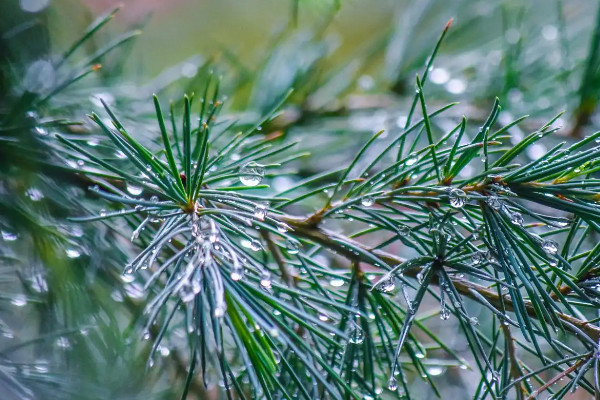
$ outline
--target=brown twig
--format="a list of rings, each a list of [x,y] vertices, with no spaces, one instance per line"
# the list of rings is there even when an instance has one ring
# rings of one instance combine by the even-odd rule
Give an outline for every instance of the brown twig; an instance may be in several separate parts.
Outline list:
[[[518,360],[516,353],[516,349],[514,345],[514,340],[511,334],[510,327],[502,323],[501,326],[505,339],[507,346],[507,353],[510,363],[510,375],[511,379],[515,380],[519,380],[523,376],[522,371],[519,365]],[[522,400],[526,394],[522,382],[519,382],[517,389],[517,399]]]
[[[536,390],[531,393],[527,400],[535,400],[538,396],[541,393],[572,372],[576,370],[584,363],[589,359],[585,358],[579,360],[571,366],[558,374],[548,381],[542,386]]]
[[[369,264],[373,264],[373,259],[366,259],[361,255],[357,255],[348,247],[344,243],[360,249],[365,253],[376,257],[392,267],[407,261],[402,258],[379,249],[373,249],[358,242],[344,236],[319,227],[307,226],[302,219],[291,217],[280,217],[280,219],[292,227],[298,236],[310,240],[353,260],[358,258]],[[494,307],[501,308],[502,303],[507,311],[515,311],[511,297],[507,295],[500,297],[496,291],[458,277],[451,277],[452,282],[459,293],[480,303],[480,299],[474,295],[472,291],[476,292]],[[563,326],[566,330],[576,333],[573,326],[587,334],[591,339],[596,341],[600,340],[600,328],[588,322],[557,311],[556,315],[559,320],[563,322]],[[532,318],[539,318],[531,301],[523,300],[526,312]],[[421,268],[415,268],[403,272],[405,276],[416,277]]]

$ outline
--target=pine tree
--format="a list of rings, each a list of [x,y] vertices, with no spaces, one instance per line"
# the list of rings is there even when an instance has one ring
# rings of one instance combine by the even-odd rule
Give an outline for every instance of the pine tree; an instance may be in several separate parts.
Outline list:
[[[446,399],[460,391],[460,399],[567,399],[575,390],[586,398],[600,398],[599,260],[600,200],[600,131],[582,138],[596,107],[598,26],[593,34],[581,84],[570,139],[557,142],[563,113],[541,123],[502,112],[503,100],[493,97],[485,118],[460,116],[457,103],[439,106],[430,80],[453,21],[443,26],[438,41],[427,46],[424,69],[417,71],[413,92],[393,57],[400,31],[391,33],[388,49],[388,95],[404,100],[399,126],[382,130],[356,128],[335,123],[387,110],[371,97],[366,109],[339,107],[361,75],[351,63],[325,72],[323,31],[309,38],[295,35],[294,27],[282,33],[257,72],[234,75],[238,63],[190,59],[182,65],[188,80],[156,81],[149,87],[120,89],[124,58],[140,31],[127,32],[100,45],[90,46],[118,10],[100,16],[58,58],[39,57],[48,50],[16,47],[19,34],[49,38],[40,25],[29,26],[17,7],[5,6],[7,16],[18,15],[3,35],[0,116],[0,213],[3,302],[23,312],[2,314],[0,329],[4,337],[0,355],[0,392],[8,399],[132,398],[231,399],[422,399],[426,392]],[[517,46],[507,50],[504,95],[518,87]],[[478,378],[458,389],[437,379],[441,373]],[[352,144],[343,146],[323,132],[338,129]],[[283,59],[299,54],[291,76]],[[306,151],[311,140],[324,148],[315,155]],[[295,2],[292,13],[297,18],[303,4]],[[244,97],[251,106],[239,109]]]

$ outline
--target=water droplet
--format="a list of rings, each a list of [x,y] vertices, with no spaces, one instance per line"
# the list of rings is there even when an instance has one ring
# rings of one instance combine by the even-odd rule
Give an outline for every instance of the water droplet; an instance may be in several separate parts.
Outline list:
[[[476,252],[472,254],[471,259],[474,265],[478,265],[484,262],[486,257],[484,252],[477,251]]]
[[[491,195],[487,197],[486,202],[488,205],[490,207],[497,210],[498,209],[499,209],[501,205],[499,200],[497,196],[495,195]]]
[[[101,217],[105,217],[107,214],[106,210],[105,209],[101,209],[99,214]]]
[[[188,282],[186,282],[179,290],[179,295],[182,301],[187,303],[193,301],[196,295],[196,294],[192,285]]]
[[[392,277],[385,279],[378,282],[377,286],[379,290],[385,293],[392,292],[395,288],[395,284],[394,279],[395,278]]]
[[[398,387],[398,383],[396,378],[392,376],[391,376],[388,381],[388,389],[392,391],[396,391]]]
[[[48,284],[46,280],[44,275],[40,273],[37,273],[30,278],[30,285],[32,290],[39,293],[44,293],[48,291]]]
[[[1,232],[2,238],[5,241],[9,242],[17,240],[18,236],[18,234],[11,232],[2,230]]]
[[[555,255],[556,254],[558,250],[558,243],[552,240],[544,240],[541,245],[543,250],[547,253],[551,255]]]
[[[256,239],[251,239],[253,240],[249,241],[249,245],[247,247],[254,251],[260,251],[262,248],[261,242]]]
[[[441,375],[445,372],[446,368],[439,366],[433,366],[427,368],[427,373],[431,376],[437,376]]]
[[[141,186],[137,186],[129,183],[127,185],[127,190],[131,195],[136,196],[140,195],[143,191],[143,189]]]
[[[237,268],[233,268],[231,271],[230,276],[232,280],[237,281],[241,280],[243,277],[244,273],[243,268],[239,267]]]
[[[65,349],[65,350],[71,348],[71,344],[68,338],[62,336],[58,338],[55,343],[58,348]]]
[[[243,165],[239,170],[239,178],[242,184],[249,186],[257,186],[262,180],[264,176],[265,172],[264,166],[261,165],[253,161],[252,161]]]
[[[265,288],[271,288],[271,283],[272,285],[271,279],[271,275],[269,271],[268,271],[265,270],[260,273],[260,285]]]
[[[367,207],[372,207],[375,202],[374,198],[369,196],[367,197],[362,198],[361,202],[362,206]]]
[[[168,357],[170,354],[170,349],[168,347],[164,346],[159,346],[159,351],[162,357]]]
[[[423,269],[416,275],[417,281],[419,284],[423,284],[425,274],[426,270],[427,269]]]
[[[410,166],[414,165],[417,161],[417,157],[411,154],[407,160],[406,160],[405,164],[406,166]]]
[[[477,317],[473,317],[469,318],[469,323],[474,326],[475,326],[479,325],[479,321]]]
[[[510,220],[512,224],[520,226],[522,226],[524,221],[523,216],[518,212],[513,212],[510,216]]]
[[[226,308],[225,304],[219,304],[219,305],[215,307],[214,314],[215,317],[217,318],[221,318],[224,316],[226,309]]]
[[[257,204],[254,210],[254,217],[262,221],[266,217],[267,213],[267,208],[265,205],[261,204]],[[254,185],[250,185],[248,186],[252,186]]]
[[[16,306],[18,307],[22,307],[26,305],[27,303],[27,298],[25,295],[21,294],[17,294],[11,298],[11,304]]]
[[[42,136],[46,136],[48,135],[48,131],[43,127],[39,126],[37,126],[35,127],[35,131],[38,135]]]
[[[127,157],[125,153],[120,150],[119,150],[115,152],[115,156],[120,159],[125,159]]]
[[[398,229],[399,234],[402,236],[407,236],[409,235],[411,230],[409,226],[405,225],[401,225]]]
[[[345,281],[343,279],[333,278],[335,279],[331,279],[329,283],[331,287],[340,287],[344,285]]]
[[[159,200],[158,196],[154,195],[150,197],[150,202],[154,203],[158,203]]]
[[[296,242],[297,241],[289,240],[290,239],[286,240],[286,247],[288,254],[293,255],[298,254],[300,250],[300,243]]]
[[[283,222],[278,221],[276,225],[277,227],[278,232],[283,233],[285,233],[291,229],[290,226]]]
[[[447,288],[447,286],[445,283],[440,286],[440,319],[443,320],[448,320],[450,316],[450,312],[447,307],[446,305],[445,298],[445,292]]]
[[[29,197],[32,201],[36,201],[36,202],[41,200],[44,198],[44,194],[38,189],[33,187],[28,189],[25,193],[27,197]]]
[[[72,259],[77,258],[81,256],[81,254],[79,250],[75,248],[69,248],[65,250],[67,257]]]
[[[359,344],[363,343],[364,339],[364,334],[363,329],[355,322],[353,320],[349,328],[349,343],[355,344]]]
[[[448,309],[446,308],[444,308],[440,310],[440,319],[443,320],[448,320],[450,316],[450,313]]]
[[[451,190],[448,196],[449,196],[450,205],[455,208],[462,208],[465,204],[467,199],[467,195],[466,194],[463,190],[454,188],[456,189]]]
[[[329,318],[326,314],[322,313],[319,313],[318,317],[320,321],[321,321],[325,322],[329,320]]]
[[[26,12],[32,13],[36,13],[41,11],[46,8],[49,4],[50,0],[19,0],[19,3],[22,10]]]

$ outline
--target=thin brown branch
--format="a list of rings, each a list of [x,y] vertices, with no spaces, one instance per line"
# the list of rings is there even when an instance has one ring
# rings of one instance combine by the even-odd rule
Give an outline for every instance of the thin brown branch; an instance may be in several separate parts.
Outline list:
[[[397,266],[407,260],[379,249],[373,249],[349,238],[322,228],[312,226],[305,224],[303,219],[291,217],[281,217],[281,219],[293,228],[296,235],[312,241],[338,253],[351,260],[357,259],[361,261],[373,265],[373,260],[361,255],[357,255],[351,250],[350,246],[358,248],[364,252],[378,258],[390,266]],[[514,311],[515,307],[509,295],[499,296],[496,291],[458,277],[452,277],[452,282],[459,293],[478,302],[482,303],[471,291],[475,291],[496,308],[501,309],[502,303],[507,311]],[[568,331],[576,333],[573,326],[587,334],[591,339],[596,341],[600,340],[600,328],[591,323],[560,312],[556,312],[557,319],[564,322],[563,327]],[[530,301],[524,300],[524,305],[529,317],[537,319],[539,317]],[[416,277],[420,271],[419,267],[402,272],[405,276]]]
[[[510,375],[511,379],[515,380],[519,380],[523,376],[522,371],[519,365],[513,338],[511,334],[510,327],[502,323],[501,326],[505,339],[507,346],[507,355],[509,359],[510,363]],[[522,382],[519,382],[516,389],[517,393],[517,399],[522,400],[526,394],[524,387]]]
[[[571,366],[558,374],[548,381],[542,386],[538,389],[532,392],[530,396],[526,400],[534,400],[538,398],[538,395],[568,375],[572,372],[575,371],[583,364],[589,359],[585,358],[579,360]]]

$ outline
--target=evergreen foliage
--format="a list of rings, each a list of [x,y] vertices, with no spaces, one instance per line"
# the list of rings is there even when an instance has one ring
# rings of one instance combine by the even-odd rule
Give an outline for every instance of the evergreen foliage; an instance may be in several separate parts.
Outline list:
[[[600,299],[600,205],[600,131],[582,137],[597,100],[587,86],[597,81],[597,35],[593,36],[570,138],[558,142],[562,114],[540,123],[502,113],[502,99],[494,98],[485,118],[463,116],[457,102],[439,106],[429,79],[452,24],[442,25],[438,41],[427,45],[426,63],[414,80],[415,92],[406,96],[400,65],[388,69],[390,92],[408,98],[400,126],[359,135],[359,129],[339,128],[352,143],[339,151],[356,155],[339,164],[333,139],[316,155],[307,151],[310,134],[297,132],[314,126],[318,137],[334,123],[366,111],[331,107],[350,92],[359,75],[349,67],[324,72],[325,41],[320,34],[305,40],[284,31],[259,71],[232,77],[229,63],[191,60],[196,71],[189,80],[158,80],[149,87],[120,90],[121,57],[105,60],[113,51],[125,53],[140,31],[127,32],[76,58],[115,15],[116,9],[99,18],[56,59],[38,60],[34,70],[24,54],[8,51],[2,60],[3,97],[0,109],[1,225],[4,244],[0,249],[5,288],[18,281],[2,298],[18,307],[26,305],[40,335],[11,342],[0,349],[0,389],[10,399],[68,399],[86,390],[90,398],[218,398],[239,399],[422,399],[420,382],[426,382],[436,396],[448,398],[436,377],[444,371],[478,377],[472,391],[462,387],[461,398],[486,399],[566,399],[575,390],[597,400],[600,395]],[[3,336],[10,337],[19,318],[0,319]],[[299,52],[292,76],[285,73],[287,56]],[[229,101],[247,97],[252,107],[240,110]],[[389,37],[388,65],[399,33],[394,31]],[[4,42],[28,27],[19,25],[3,35]],[[47,350],[53,346],[70,354],[65,358]],[[329,156],[321,170],[310,166]],[[91,93],[94,107],[81,106]],[[172,376],[153,368],[159,362]],[[508,70],[506,85],[515,85],[513,78]],[[295,2],[292,13],[298,13],[303,3]],[[105,79],[92,77],[108,69]]]

